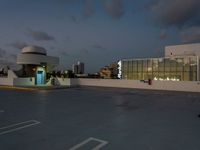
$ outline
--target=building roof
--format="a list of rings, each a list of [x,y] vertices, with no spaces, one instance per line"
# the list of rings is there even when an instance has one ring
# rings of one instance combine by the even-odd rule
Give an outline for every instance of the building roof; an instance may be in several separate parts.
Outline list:
[[[46,49],[42,47],[36,46],[27,46],[23,48],[21,52],[21,53],[26,54],[24,53],[33,54],[47,55]]]
[[[48,56],[47,55],[46,49],[42,47],[36,46],[27,46],[22,49],[21,53],[17,55],[17,58],[16,63],[18,64],[22,64],[29,65],[27,64],[36,65],[40,65],[44,64],[51,65],[58,65],[59,63],[59,59],[58,57]]]

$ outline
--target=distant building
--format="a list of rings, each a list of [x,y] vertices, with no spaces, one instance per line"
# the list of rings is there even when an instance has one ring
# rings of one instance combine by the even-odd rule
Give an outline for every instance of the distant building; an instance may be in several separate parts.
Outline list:
[[[110,79],[112,78],[111,74],[112,76],[112,70],[108,67],[110,66],[106,66],[102,68],[101,68],[99,72],[101,78]]]
[[[78,64],[78,74],[84,74],[84,63],[78,61],[77,66]]]
[[[113,63],[100,69],[99,74],[101,78],[102,78],[108,79],[117,78],[118,72],[117,63]]]
[[[73,64],[72,66],[72,70],[74,74],[84,74],[84,63],[80,62],[79,60],[77,63],[78,64]]]
[[[78,74],[78,65],[77,64],[73,64],[72,66],[72,70],[74,74]]]
[[[186,44],[182,45],[166,46],[165,49],[165,57],[158,58],[154,58],[128,59],[123,59],[118,62],[118,69],[119,73],[118,76],[122,79],[144,80],[152,79],[153,80],[162,80],[183,81],[199,81],[200,78],[199,73],[200,66],[199,62],[200,54],[200,43],[196,43],[198,44]]]

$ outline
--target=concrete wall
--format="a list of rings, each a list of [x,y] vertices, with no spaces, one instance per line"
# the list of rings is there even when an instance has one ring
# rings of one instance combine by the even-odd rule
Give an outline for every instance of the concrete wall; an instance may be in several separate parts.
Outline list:
[[[71,82],[70,78],[57,78],[57,79],[59,83],[59,85],[68,86],[72,85],[71,84]],[[72,78],[72,80],[73,80],[73,79]]]
[[[12,70],[8,70],[8,74],[7,78],[18,78],[18,77]]]
[[[171,56],[171,52],[173,56],[189,55],[195,55],[200,57],[200,43],[196,43],[194,44],[186,44],[180,45],[166,46],[165,49],[165,55],[166,57]]]
[[[57,78],[59,82],[59,85],[66,86],[78,86],[80,84],[78,79],[73,78],[69,79],[71,78]]]
[[[40,65],[41,63],[42,62],[46,62],[44,63],[55,65],[59,64],[59,58],[57,57],[43,55],[33,54],[18,54],[17,57],[17,64],[33,64]]]
[[[13,86],[14,77],[15,78],[17,78],[17,76],[12,70],[8,70],[8,74],[7,77],[0,77],[0,85],[8,85]]]
[[[200,92],[200,82],[199,82],[193,81],[195,82],[189,81],[152,81],[152,84],[150,85],[147,83],[142,81],[136,80],[126,80],[106,79],[81,79],[57,78],[59,85],[68,86],[88,86],[107,87],[127,88],[143,89],[158,90],[181,91],[196,92]],[[35,85],[35,78],[2,78],[4,77],[0,78],[0,85],[5,85],[24,86],[31,86]]]
[[[122,80],[104,79],[72,79],[74,80],[78,80],[75,82],[73,82],[77,84],[75,85],[88,86],[92,86],[107,87],[111,87],[128,88],[145,89],[158,90],[162,90],[179,91],[198,92],[200,92],[200,82],[182,81],[152,81],[152,85],[148,85],[148,83],[146,83],[136,80]],[[71,84],[73,85],[73,83]]]
[[[0,78],[0,85],[8,85],[13,86],[13,78],[1,77]]]
[[[13,81],[13,85],[16,86],[34,86],[35,84],[35,78],[34,77],[30,77],[28,78],[14,78]]]
[[[70,79],[70,86],[79,86],[80,84],[80,79],[72,78],[74,79]]]
[[[8,70],[8,75],[9,76],[0,78],[0,85],[4,85],[17,86],[31,86],[35,85],[35,79],[34,77],[30,78],[18,78],[16,74],[11,70]]]

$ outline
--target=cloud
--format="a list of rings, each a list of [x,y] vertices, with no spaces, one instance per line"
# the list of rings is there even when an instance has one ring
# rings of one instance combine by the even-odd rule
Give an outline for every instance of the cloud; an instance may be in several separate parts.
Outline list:
[[[199,18],[200,14],[200,1],[198,0],[153,0],[149,6],[150,7],[148,7],[156,21],[160,26],[168,27],[171,26],[182,27],[187,25],[198,24],[199,24],[200,20]]]
[[[100,45],[96,44],[91,46],[96,49],[101,49],[106,50],[106,48]]]
[[[103,4],[103,6],[106,11],[112,18],[117,19],[121,18],[123,16],[124,12],[124,10],[122,0],[102,0]]]
[[[72,14],[68,15],[69,20],[75,23],[78,23],[78,18],[74,15],[70,15]]]
[[[83,0],[83,15],[86,17],[91,17],[94,13],[95,11],[93,5],[93,0]]]
[[[32,37],[34,40],[39,41],[47,41],[54,40],[56,39],[52,36],[51,36],[47,33],[43,31],[35,31],[30,29],[29,31],[28,29],[28,35]]]
[[[182,30],[180,33],[180,37],[182,42],[185,43],[196,42],[200,42],[200,26],[196,26],[188,28]]]
[[[63,56],[69,56],[69,55],[66,51],[62,51],[59,53]]]
[[[11,55],[7,56],[7,60],[11,63],[16,64],[16,62],[17,56],[14,54],[9,54]]]
[[[17,49],[21,49],[27,46],[28,46],[28,44],[24,42],[16,41],[18,42],[11,43],[10,45],[15,48]]]
[[[75,7],[74,5],[76,5],[82,9],[81,14],[82,15],[87,18],[93,16],[95,12],[98,9],[95,6],[96,2],[95,4],[96,1],[92,0],[59,0],[55,2],[59,2],[57,3],[68,6],[72,5],[71,7]],[[121,18],[123,16],[125,9],[124,11],[123,2],[125,1],[121,0],[96,0],[102,4],[103,8],[106,12],[106,13],[112,17],[112,18],[117,19]],[[77,23],[77,17],[74,17],[74,15],[68,16],[70,19],[76,23]]]
[[[6,50],[5,50],[1,48],[0,49],[0,67],[3,67],[8,66],[12,68],[13,69],[19,69],[19,68],[16,63],[16,55],[12,54],[7,54]]]
[[[159,38],[162,39],[166,39],[167,38],[167,34],[166,30],[161,30],[160,33]]]
[[[6,51],[4,49],[0,48],[0,58],[4,58],[6,54]]]
[[[84,48],[79,51],[83,54],[89,54],[89,50],[85,48]]]

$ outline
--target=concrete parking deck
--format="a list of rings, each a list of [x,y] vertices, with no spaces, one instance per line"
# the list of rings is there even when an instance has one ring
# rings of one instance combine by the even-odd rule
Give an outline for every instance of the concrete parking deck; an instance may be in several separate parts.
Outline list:
[[[112,150],[200,150],[200,119],[198,116],[200,113],[200,93],[173,92],[163,91],[153,91],[129,89],[109,88],[85,87],[73,88],[54,90],[35,90],[27,91],[12,89],[0,89],[0,149],[5,150],[89,150],[93,149]]]

